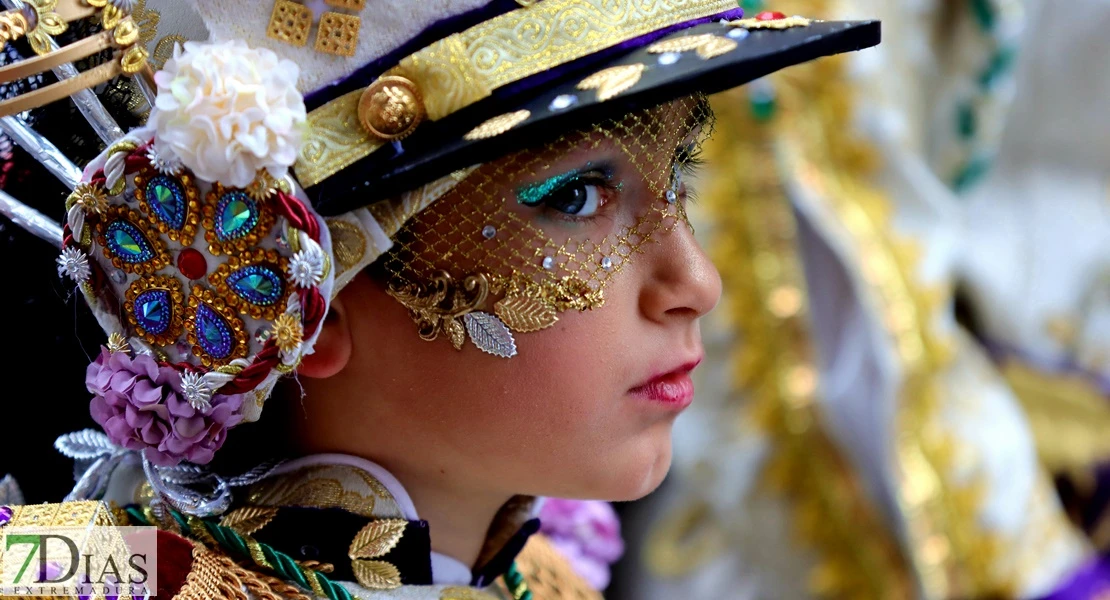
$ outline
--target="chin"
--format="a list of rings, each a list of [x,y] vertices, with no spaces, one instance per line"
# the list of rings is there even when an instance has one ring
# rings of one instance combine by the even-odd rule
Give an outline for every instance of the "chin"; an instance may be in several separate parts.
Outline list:
[[[637,500],[651,493],[661,485],[669,470],[672,458],[672,451],[670,430],[668,426],[665,435],[653,436],[639,444],[635,451],[630,452],[617,461],[623,468],[619,474],[610,472],[607,483],[608,493],[603,496],[606,500],[619,502]]]

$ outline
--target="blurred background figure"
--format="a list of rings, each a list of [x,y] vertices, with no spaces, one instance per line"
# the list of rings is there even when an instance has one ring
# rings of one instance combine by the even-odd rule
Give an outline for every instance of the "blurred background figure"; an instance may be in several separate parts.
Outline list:
[[[1100,550],[1110,550],[1110,134],[1110,71],[1109,2],[1087,0],[1062,6],[1045,2],[1030,32],[1036,37],[1023,50],[1017,92],[995,164],[984,178],[964,199],[966,217],[963,235],[968,247],[959,266],[959,283],[966,319],[997,361],[1028,414],[1043,463],[1054,473],[1059,491],[1073,521],[1080,525]]]
[[[1065,6],[1038,0],[785,1],[741,3],[747,8],[827,18],[878,15],[884,21],[884,43],[876,49],[807,66],[717,98],[716,170],[700,179],[701,228],[726,281],[724,302],[703,328],[713,367],[703,371],[694,411],[680,420],[673,481],[648,501],[627,511],[628,559],[616,576],[614,598],[1088,598],[1110,590],[1094,544],[1110,539],[1110,520],[1098,532],[1097,519],[1110,495],[1110,469],[1097,470],[1098,459],[1110,456],[1110,346],[1110,198],[1107,193],[1105,98],[1110,98],[1109,2],[1090,0]]]

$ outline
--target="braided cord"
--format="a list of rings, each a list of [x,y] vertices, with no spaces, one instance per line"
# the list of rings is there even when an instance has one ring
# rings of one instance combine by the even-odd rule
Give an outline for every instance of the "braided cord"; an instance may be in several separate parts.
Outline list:
[[[207,520],[196,518],[185,518],[175,510],[168,511],[180,527],[184,535],[205,540],[209,540],[233,556],[250,560],[259,566],[271,571],[281,577],[330,600],[353,600],[349,592],[321,572],[303,568],[290,556],[262,543],[240,534],[232,529]],[[129,516],[137,522],[147,525],[152,525],[141,510],[134,506],[130,506],[125,509]]]

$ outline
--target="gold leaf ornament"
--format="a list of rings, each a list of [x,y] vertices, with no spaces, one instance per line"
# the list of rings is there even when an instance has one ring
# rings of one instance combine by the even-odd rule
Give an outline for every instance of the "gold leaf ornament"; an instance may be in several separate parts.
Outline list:
[[[463,136],[465,140],[472,141],[494,137],[508,131],[528,119],[532,113],[528,110],[522,109],[517,111],[500,115],[492,118],[479,125]]]
[[[646,67],[642,64],[632,64],[611,67],[598,72],[582,80],[576,87],[580,90],[586,90],[593,89],[597,90],[597,101],[606,101],[631,88],[640,80]]]
[[[221,525],[233,529],[242,535],[251,535],[265,527],[278,514],[278,509],[274,507],[252,506],[246,506],[227,513],[221,520]]]
[[[366,588],[380,590],[395,589],[401,586],[400,574],[397,568],[389,562],[360,559],[352,561],[352,566],[357,582]]]
[[[456,350],[461,350],[466,338],[466,330],[463,324],[457,319],[451,319],[445,323],[445,329],[449,337],[451,343]]]
[[[703,59],[709,59],[726,53],[738,47],[738,43],[734,40],[717,36],[712,34],[698,34],[669,39],[654,43],[647,48],[647,53],[658,54],[673,52],[684,52],[692,50],[696,50],[699,57]]]
[[[521,333],[535,332],[553,326],[558,320],[555,308],[537,299],[524,296],[505,297],[494,305],[494,313],[512,330]]]
[[[379,519],[371,522],[356,534],[349,547],[349,558],[354,559],[373,559],[383,556],[393,549],[402,538],[407,521],[399,519]]]

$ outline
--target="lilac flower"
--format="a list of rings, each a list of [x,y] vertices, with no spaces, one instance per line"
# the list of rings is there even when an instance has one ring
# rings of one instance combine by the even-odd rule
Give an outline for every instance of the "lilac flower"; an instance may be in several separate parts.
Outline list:
[[[609,503],[598,501],[585,501],[550,498],[545,500],[540,512],[541,532],[549,538],[554,546],[568,558],[577,573],[596,589],[601,590],[608,586],[610,578],[610,565],[618,560],[625,550],[621,536],[619,519]]]
[[[201,465],[209,462],[225,441],[227,429],[239,423],[242,418],[239,409],[243,401],[243,395],[213,395],[207,408],[200,410],[191,405],[183,393],[179,371],[170,366],[160,366],[151,356],[141,355],[131,358],[125,353],[110,353],[105,348],[86,371],[86,387],[94,396],[90,404],[90,411],[94,419],[106,432],[113,443],[128,449],[143,451],[145,456],[153,463],[160,466],[173,466],[185,459]]]

